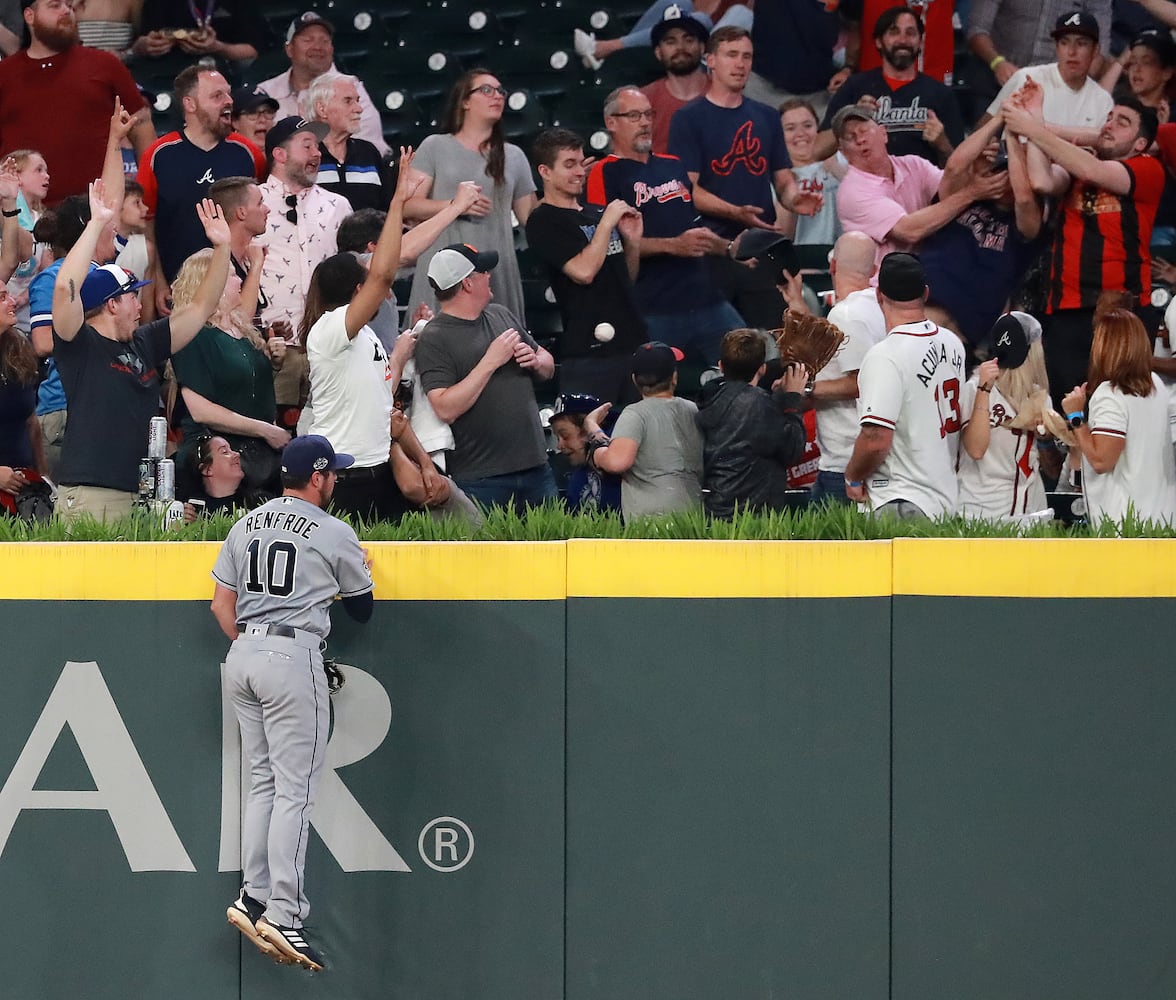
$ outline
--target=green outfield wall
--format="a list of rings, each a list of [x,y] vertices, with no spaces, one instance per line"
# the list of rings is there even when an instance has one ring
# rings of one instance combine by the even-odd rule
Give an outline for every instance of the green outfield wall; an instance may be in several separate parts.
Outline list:
[[[0,928],[11,951],[0,996],[30,1000],[268,1000],[308,996],[347,1000],[769,1000],[1169,999],[1176,994],[1176,638],[1176,541],[899,540],[857,543],[633,542],[372,544],[378,607],[366,627],[336,614],[331,651],[352,668],[338,697],[308,863],[311,929],[330,967],[319,977],[270,964],[226,924],[223,911],[238,889],[241,764],[234,719],[221,697],[219,667],[227,646],[208,611],[215,544],[0,544],[0,660],[6,683],[0,741]]]

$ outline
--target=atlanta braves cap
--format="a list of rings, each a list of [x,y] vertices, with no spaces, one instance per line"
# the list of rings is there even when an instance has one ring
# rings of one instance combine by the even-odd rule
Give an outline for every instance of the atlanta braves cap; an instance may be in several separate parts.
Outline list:
[[[331,22],[315,11],[306,11],[295,18],[289,26],[285,38],[286,44],[289,44],[298,33],[314,25],[322,25],[333,38],[335,30]]]
[[[133,273],[113,264],[108,264],[90,271],[82,284],[81,295],[83,311],[87,312],[118,296],[134,291],[150,283],[150,280],[139,280]]]
[[[313,434],[293,438],[285,447],[282,453],[281,468],[282,473],[302,480],[309,480],[313,472],[324,472],[348,468],[354,464],[354,458],[350,455],[336,452],[327,438]]]
[[[298,133],[304,131],[312,133],[318,141],[322,141],[330,130],[326,123],[316,121],[312,122],[295,115],[284,118],[276,122],[266,135],[266,150],[267,158],[271,158],[274,150]]]
[[[232,113],[234,117],[265,108],[275,113],[279,108],[279,103],[266,92],[259,87],[246,85],[234,89],[231,94],[233,104]]]
[[[1087,37],[1098,43],[1100,36],[1100,30],[1098,22],[1095,17],[1084,10],[1075,9],[1059,17],[1050,35],[1056,40],[1068,34],[1075,34]]]
[[[891,252],[882,259],[878,274],[878,288],[887,298],[897,302],[906,302],[922,298],[925,292],[926,280],[924,269],[918,257],[912,254],[903,252]]]
[[[1000,316],[989,333],[992,344],[992,355],[998,362],[1001,369],[1008,370],[1019,368],[1027,359],[1031,342],[1035,339],[1029,325],[1036,325],[1039,336],[1040,326],[1034,318],[1024,313],[1014,312]]]
[[[451,244],[436,253],[429,264],[427,277],[436,290],[444,291],[455,286],[475,271],[485,273],[493,270],[498,265],[499,255],[494,251],[480,252],[470,244]]]
[[[709,32],[704,24],[689,14],[684,12],[677,4],[673,4],[665,9],[662,19],[655,24],[650,31],[652,47],[658,46],[664,37],[671,29],[679,28],[692,35],[705,44],[709,38]]]
[[[632,374],[645,381],[662,382],[671,378],[678,364],[686,357],[681,350],[659,341],[653,341],[640,346],[634,354]]]

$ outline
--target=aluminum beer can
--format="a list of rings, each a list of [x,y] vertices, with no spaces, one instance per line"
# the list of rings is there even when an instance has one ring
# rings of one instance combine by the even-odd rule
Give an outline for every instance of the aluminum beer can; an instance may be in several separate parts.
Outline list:
[[[173,460],[163,459],[158,462],[157,471],[155,500],[160,502],[169,503],[175,499],[175,464]]]
[[[167,419],[161,416],[157,416],[150,419],[148,443],[148,459],[164,459],[166,455],[167,433]]]
[[[138,492],[140,502],[147,502],[153,499],[156,478],[153,461],[145,458],[140,460],[139,467],[139,483]]]

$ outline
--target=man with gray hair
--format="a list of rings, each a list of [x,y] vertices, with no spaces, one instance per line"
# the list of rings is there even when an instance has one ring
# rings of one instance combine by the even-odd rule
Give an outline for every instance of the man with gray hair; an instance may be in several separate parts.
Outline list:
[[[731,250],[729,242],[703,225],[693,199],[693,187],[681,162],[674,156],[652,154],[653,111],[648,97],[633,85],[619,87],[609,94],[604,105],[604,120],[612,139],[612,153],[593,166],[586,185],[585,201],[603,208],[619,197],[640,211],[643,217],[643,232],[640,242],[641,263],[634,290],[651,339],[675,346],[708,366],[718,361],[721,339],[727,331],[747,325],[737,311],[725,300],[714,281],[706,256],[724,256]]]
[[[867,351],[886,336],[885,322],[871,281],[875,273],[875,243],[868,235],[856,231],[842,234],[835,245],[830,263],[836,302],[827,319],[844,334],[844,340],[831,361],[816,375],[811,394],[816,411],[817,425],[816,438],[820,453],[817,479],[812,488],[813,501],[830,499],[847,504],[844,476],[858,433],[857,405],[858,391],[858,373]]]
[[[377,146],[355,134],[361,126],[363,106],[356,78],[329,70],[312,81],[302,101],[302,114],[305,119],[326,124],[329,130],[319,144],[322,157],[317,178],[317,185],[346,198],[354,210],[387,208],[394,190],[388,170]]]

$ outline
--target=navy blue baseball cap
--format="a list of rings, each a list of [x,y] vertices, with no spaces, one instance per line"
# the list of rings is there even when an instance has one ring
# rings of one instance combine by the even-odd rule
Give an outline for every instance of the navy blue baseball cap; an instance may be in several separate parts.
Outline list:
[[[316,472],[325,472],[349,468],[354,464],[354,458],[350,455],[336,452],[327,438],[314,434],[292,438],[282,452],[282,473],[299,479],[308,480]]]
[[[138,280],[136,275],[115,264],[108,264],[91,270],[84,280],[81,289],[82,311],[87,312],[114,298],[141,288],[150,283],[150,280]]]

